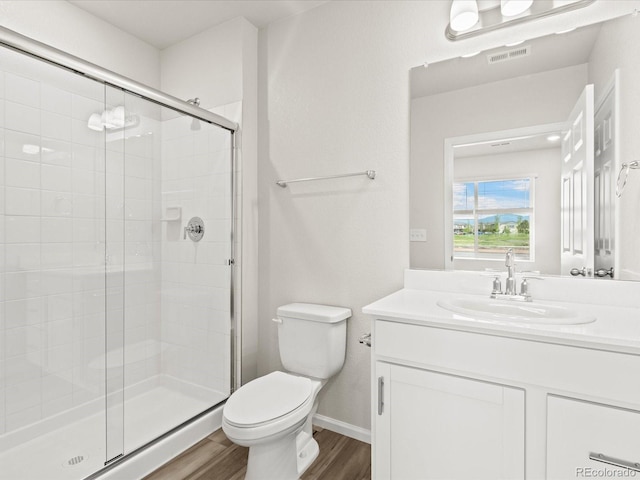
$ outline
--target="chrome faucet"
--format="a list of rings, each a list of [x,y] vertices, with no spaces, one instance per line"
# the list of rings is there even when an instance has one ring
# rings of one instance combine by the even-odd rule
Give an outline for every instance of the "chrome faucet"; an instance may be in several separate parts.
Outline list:
[[[517,295],[516,282],[515,255],[512,248],[509,248],[506,253],[505,258],[505,265],[507,268],[507,275],[505,289],[505,295]]]
[[[532,300],[528,290],[527,278],[523,278],[519,294],[517,290],[515,253],[512,248],[509,248],[506,253],[505,258],[505,265],[507,268],[507,275],[504,292],[501,291],[500,275],[496,275],[493,284],[493,288],[490,297],[496,299],[501,299],[527,301],[531,301]]]

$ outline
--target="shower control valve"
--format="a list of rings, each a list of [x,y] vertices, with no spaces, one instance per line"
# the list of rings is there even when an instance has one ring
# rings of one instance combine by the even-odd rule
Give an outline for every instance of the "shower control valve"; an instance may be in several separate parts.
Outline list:
[[[197,242],[201,240],[204,235],[205,230],[203,220],[199,217],[194,217],[190,219],[188,224],[184,228],[184,239],[187,239],[187,234],[192,241]]]

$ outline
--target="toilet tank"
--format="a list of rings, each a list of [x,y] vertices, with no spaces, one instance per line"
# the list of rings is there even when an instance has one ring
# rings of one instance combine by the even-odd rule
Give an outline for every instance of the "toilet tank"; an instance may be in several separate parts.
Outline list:
[[[282,363],[285,369],[290,372],[322,379],[326,379],[337,373],[344,364],[346,348],[346,321],[351,315],[351,310],[347,308],[323,305],[303,303],[293,303],[277,308],[278,335],[280,355]]]

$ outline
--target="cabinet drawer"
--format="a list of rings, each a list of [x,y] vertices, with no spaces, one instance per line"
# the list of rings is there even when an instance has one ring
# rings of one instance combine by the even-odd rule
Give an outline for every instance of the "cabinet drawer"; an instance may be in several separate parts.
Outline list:
[[[548,395],[547,434],[547,480],[577,478],[605,478],[629,476],[640,476],[640,474],[608,463],[604,463],[589,459],[590,454],[602,454],[606,460],[620,461],[627,464],[640,463],[640,412],[632,410],[622,409],[578,400]]]
[[[376,320],[373,339],[374,353],[377,359],[390,359],[401,362],[406,362],[436,370],[446,369],[450,372],[487,378],[504,383],[539,385],[557,393],[572,396],[576,395],[622,403],[633,408],[640,403],[640,382],[629,381],[628,372],[640,372],[640,356],[498,336],[381,320]]]

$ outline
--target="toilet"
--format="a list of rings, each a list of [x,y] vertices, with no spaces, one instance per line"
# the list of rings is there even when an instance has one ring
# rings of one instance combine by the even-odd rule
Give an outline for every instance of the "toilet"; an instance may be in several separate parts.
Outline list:
[[[276,371],[247,383],[232,394],[224,406],[222,428],[229,439],[238,445],[250,447],[245,480],[297,480],[318,456],[319,448],[312,434],[312,418],[318,407],[317,395],[327,380],[338,372],[344,364],[346,345],[346,321],[351,315],[351,309],[339,307],[304,303],[293,303],[277,308],[278,340],[281,360],[285,371]]]

